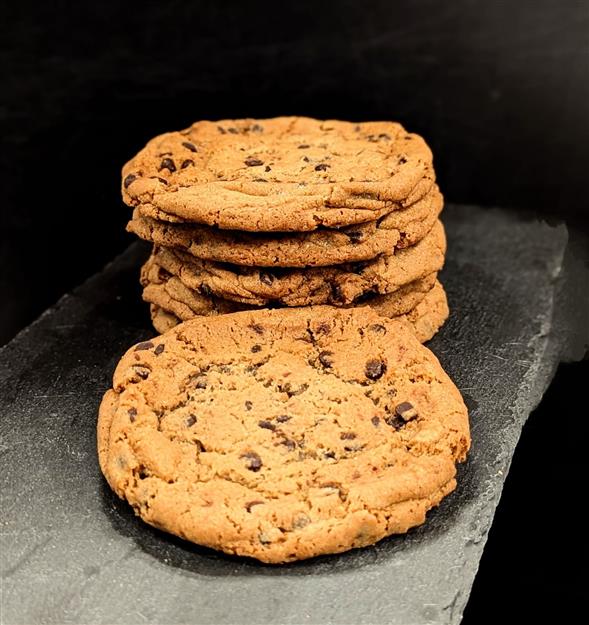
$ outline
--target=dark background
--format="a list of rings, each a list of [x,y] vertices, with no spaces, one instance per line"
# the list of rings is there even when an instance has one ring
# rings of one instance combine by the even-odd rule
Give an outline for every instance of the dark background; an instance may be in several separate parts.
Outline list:
[[[587,173],[589,169],[589,7],[585,1],[533,0],[502,2],[495,0],[414,1],[255,3],[192,2],[44,3],[28,1],[3,3],[0,30],[0,179],[2,194],[0,204],[0,345],[65,293],[101,267],[132,241],[123,229],[130,212],[120,201],[119,178],[121,165],[154,134],[187,126],[196,119],[291,114],[350,119],[395,119],[424,136],[433,148],[441,187],[449,201],[526,210],[550,220],[564,219],[575,230],[588,232]],[[575,502],[581,483],[551,477],[557,452],[560,472],[579,476],[582,435],[567,436],[554,451],[554,418],[575,412],[587,371],[579,364],[561,367],[549,393],[525,430],[464,620],[471,624],[505,616],[507,598],[516,598],[522,616],[540,621],[552,609],[573,608],[581,603],[580,585],[568,565],[568,524],[574,524],[574,512],[559,513],[554,501]]]

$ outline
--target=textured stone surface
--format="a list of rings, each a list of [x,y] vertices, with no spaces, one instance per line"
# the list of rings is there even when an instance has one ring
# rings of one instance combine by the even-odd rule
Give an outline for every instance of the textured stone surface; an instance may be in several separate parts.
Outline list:
[[[503,211],[450,206],[444,215],[449,237],[448,261],[442,276],[453,315],[430,345],[461,390],[471,411],[473,446],[468,462],[460,469],[458,489],[416,530],[360,551],[275,568],[228,557],[184,543],[148,527],[110,492],[99,472],[95,450],[96,409],[121,354],[132,343],[150,335],[148,308],[141,302],[137,271],[146,251],[136,246],[55,306],[0,352],[0,372],[2,527],[3,623],[212,623],[459,623],[522,425],[548,385],[566,338],[553,328],[554,304],[567,237],[565,228],[521,220]]]

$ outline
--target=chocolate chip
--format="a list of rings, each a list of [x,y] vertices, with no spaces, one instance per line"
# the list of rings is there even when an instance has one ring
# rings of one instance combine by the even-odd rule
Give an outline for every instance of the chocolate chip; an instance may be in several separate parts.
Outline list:
[[[325,452],[324,452],[323,456],[326,458],[331,459],[335,459],[335,452],[330,450]]]
[[[310,146],[307,144],[302,144],[298,146],[298,149],[308,149]]]
[[[267,429],[273,431],[277,428],[274,424],[267,420],[261,420],[257,423],[260,428]]]
[[[414,406],[409,402],[402,402],[395,407],[395,413],[405,422],[410,421],[417,418],[418,414]]]
[[[396,430],[398,430],[405,425],[405,422],[398,415],[394,414],[390,415],[389,415],[384,419],[386,424],[392,427]]]
[[[351,440],[355,439],[357,435],[353,432],[342,432],[340,435],[340,439],[343,440]]]
[[[227,129],[230,134],[239,134],[239,132],[237,128],[231,127]]]
[[[271,168],[268,164],[265,168],[265,172],[270,172],[271,170]]]
[[[290,397],[302,394],[304,392],[308,389],[308,384],[304,383],[298,387],[294,386],[289,382],[278,386],[279,390],[286,393]]]
[[[351,232],[346,232],[346,234],[352,243],[355,244],[361,243],[364,238],[364,233],[360,231],[349,231]]]
[[[285,446],[289,451],[293,451],[296,447],[296,442],[293,440],[286,437],[284,437],[278,444]]]
[[[262,346],[260,344],[256,344],[251,347],[251,352],[253,353],[257,353],[261,351],[262,350]]]
[[[314,169],[316,170],[314,171],[326,171],[328,167],[330,167],[329,165],[324,163],[317,164]]]
[[[388,134],[384,133],[380,133],[378,136],[378,139],[381,140],[390,140],[391,138]]]
[[[185,421],[186,426],[189,427],[193,426],[197,421],[197,417],[195,415],[191,414]]]
[[[259,324],[252,323],[249,327],[257,333],[257,334],[262,335],[264,334],[264,327]]]
[[[288,415],[281,415],[276,418],[276,421],[280,423],[284,423],[290,420],[292,417]]]
[[[162,171],[164,169],[168,169],[170,173],[172,173],[176,171],[176,167],[174,161],[170,158],[164,158],[161,162],[158,171]]]
[[[201,284],[198,288],[198,290],[201,294],[206,296],[209,297],[212,295],[212,291],[210,287],[206,284]]]
[[[364,445],[352,445],[350,446],[345,446],[344,449],[345,451],[350,452],[354,452],[359,451],[363,449]]]
[[[340,285],[336,284],[332,284],[331,287],[331,298],[333,302],[341,302],[344,300],[344,296]]]
[[[196,446],[199,452],[205,452],[206,450],[205,446],[204,445],[200,440],[196,439],[194,439],[193,442]]]
[[[205,389],[207,386],[207,380],[205,375],[201,373],[190,377],[189,383],[193,388],[200,389]]]
[[[193,143],[186,141],[184,142],[182,142],[182,147],[183,146],[192,152],[196,153],[198,151],[196,147]]]
[[[261,160],[253,157],[249,157],[244,161],[247,166],[249,167],[260,166],[264,164],[265,163]]]
[[[137,375],[142,379],[147,379],[150,373],[150,369],[140,366],[136,365],[133,367]]]
[[[251,513],[251,509],[255,506],[264,504],[266,502],[259,500],[255,500],[253,501],[247,502],[244,507],[248,513]]]
[[[372,424],[376,427],[378,427],[380,423],[380,420],[378,416],[373,416],[371,420]]]
[[[333,357],[333,352],[329,351],[323,351],[321,352],[320,352],[318,357],[321,364],[326,368],[331,368],[333,364],[333,362],[331,358],[332,355]]]
[[[123,184],[125,189],[127,189],[137,178],[138,177],[134,174],[130,174],[125,177]]]
[[[246,460],[246,468],[251,471],[256,472],[260,470],[263,465],[262,461],[260,457],[257,453],[253,452],[246,452],[239,457]]]
[[[385,373],[386,369],[386,364],[382,361],[378,359],[372,359],[367,362],[365,368],[365,373],[366,377],[372,380],[376,380],[380,378]]]
[[[137,409],[133,407],[128,409],[128,413],[130,421],[133,422],[135,421],[137,414]]]
[[[309,162],[310,159],[306,156],[305,156],[301,159],[305,162]]]
[[[141,351],[150,349],[154,347],[154,346],[153,342],[149,341],[144,342],[140,343],[136,346],[134,351]]]
[[[253,132],[260,133],[264,131],[263,127],[262,126],[258,124],[254,124],[251,128],[252,133]]]
[[[165,348],[165,346],[162,342],[162,344],[157,345],[154,351],[155,356],[156,355],[159,355],[164,352]]]
[[[274,276],[271,274],[267,272],[260,272],[259,274],[259,278],[261,282],[269,286],[273,284],[274,280]]]
[[[404,164],[408,162],[408,160],[405,156],[401,156],[398,161],[399,166],[400,165]]]
[[[189,166],[194,165],[194,161],[191,159],[187,159],[183,161],[181,165],[181,169],[184,169],[188,167]]]
[[[317,325],[316,330],[317,333],[328,334],[330,331],[330,326],[328,322],[321,322]]]
[[[251,401],[247,400],[245,402],[245,406],[246,410],[250,411],[252,409],[253,403]]]
[[[157,180],[161,183],[165,185],[168,185],[168,181],[160,177],[156,177]]]
[[[264,183],[269,182],[266,179],[262,178],[254,178],[253,181],[256,182],[260,183]]]
[[[218,125],[217,130],[222,134],[226,134],[226,130],[223,127],[219,126]]]
[[[372,324],[369,328],[372,332],[380,334],[385,334],[386,332],[386,327],[381,324]]]

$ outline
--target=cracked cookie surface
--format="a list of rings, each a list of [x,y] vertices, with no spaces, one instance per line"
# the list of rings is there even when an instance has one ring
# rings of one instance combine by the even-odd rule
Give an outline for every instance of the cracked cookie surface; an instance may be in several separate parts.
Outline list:
[[[402,249],[415,244],[431,230],[442,209],[444,199],[436,186],[431,192],[411,206],[404,209],[392,212],[378,220],[339,229],[325,228],[303,233],[248,233],[186,223],[172,223],[143,216],[138,208],[128,225],[127,230],[156,245],[181,249],[200,259],[252,266],[304,267],[321,266],[372,259],[380,254],[391,254],[396,249]]]
[[[265,310],[197,319],[180,325],[163,335],[133,347],[122,357],[99,410],[98,450],[101,469],[115,492],[130,503],[141,518],[152,525],[199,544],[230,553],[278,563],[365,546],[424,522],[427,511],[455,488],[455,463],[464,460],[470,443],[467,411],[459,392],[431,352],[419,344],[406,323],[387,319],[367,309],[338,310],[328,306],[302,309]]]
[[[392,122],[370,122],[356,123],[300,117],[281,117],[273,119],[201,121],[182,131],[163,134],[153,139],[122,168],[122,197],[128,205],[141,208],[146,215],[172,220],[178,219],[228,229],[251,231],[310,231],[322,226],[337,227],[370,221],[414,203],[431,189],[435,180],[430,149],[420,136],[407,132],[400,124]]]

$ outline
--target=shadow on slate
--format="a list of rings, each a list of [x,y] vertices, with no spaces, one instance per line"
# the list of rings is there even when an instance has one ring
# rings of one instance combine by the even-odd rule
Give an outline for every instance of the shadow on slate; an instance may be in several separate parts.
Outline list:
[[[0,352],[0,390],[2,454],[2,522],[3,624],[29,623],[132,624],[149,622],[182,623],[351,623],[392,624],[459,623],[522,426],[549,383],[561,354],[563,333],[553,331],[554,301],[567,241],[567,228],[526,220],[504,211],[450,205],[444,213],[450,246],[443,278],[453,312],[447,324],[429,345],[462,392],[470,409],[473,446],[467,463],[459,468],[458,489],[429,514],[426,525],[363,550],[277,567],[223,555],[187,543],[146,526],[108,488],[99,471],[95,450],[95,426],[98,404],[120,356],[131,344],[152,335],[147,306],[141,301],[137,270],[147,248],[138,243],[43,315]]]

